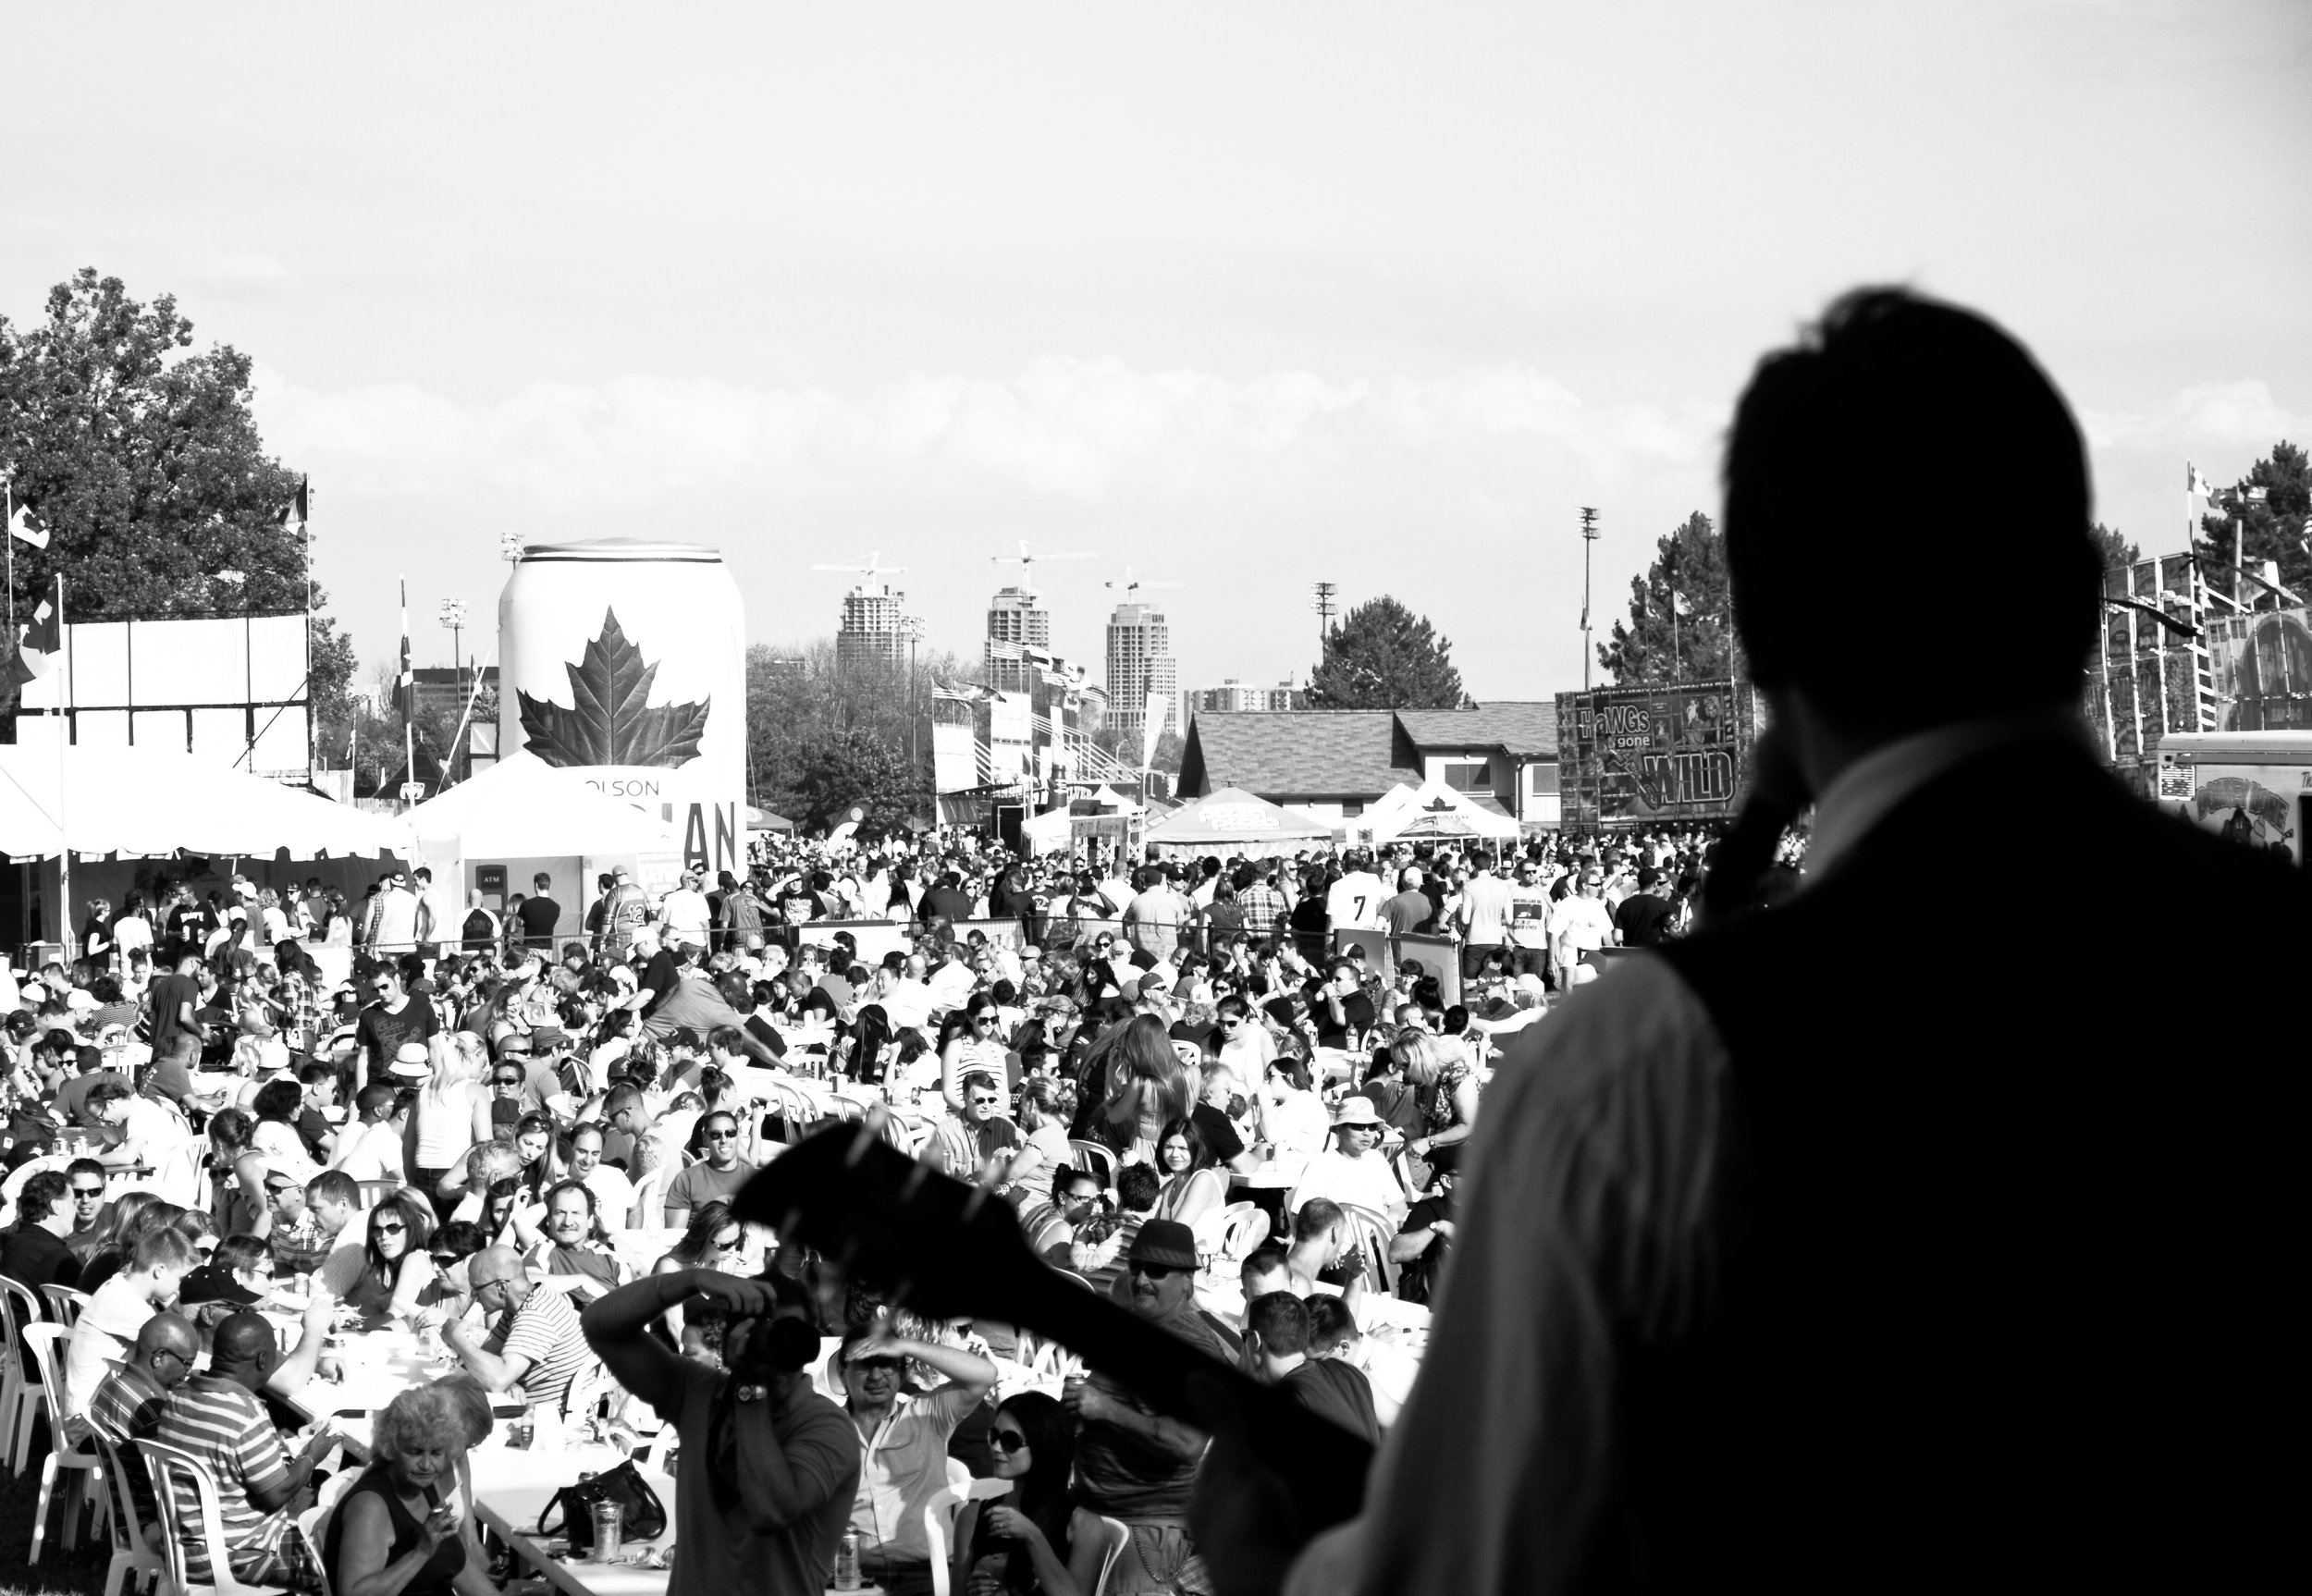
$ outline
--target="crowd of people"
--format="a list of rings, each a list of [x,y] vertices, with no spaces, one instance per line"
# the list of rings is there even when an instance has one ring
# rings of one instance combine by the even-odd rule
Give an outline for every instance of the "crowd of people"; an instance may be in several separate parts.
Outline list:
[[[891,1590],[929,1589],[920,1510],[953,1453],[1020,1485],[1016,1504],[974,1507],[954,1544],[966,1589],[1083,1590],[1101,1514],[1131,1532],[1110,1590],[1197,1590],[1203,1581],[1183,1520],[1199,1443],[1185,1426],[1149,1412],[1113,1372],[994,1402],[992,1352],[1016,1349],[1011,1327],[918,1322],[736,1220],[731,1203],[756,1169],[809,1129],[777,1086],[815,1083],[870,1093],[918,1123],[924,1158],[1006,1196],[1039,1255],[1202,1346],[1375,1433],[1411,1381],[1407,1360],[1362,1338],[1353,1306],[1384,1277],[1421,1302],[1451,1246],[1454,1157],[1474,1124],[1495,1037],[1531,1023],[1608,948],[1668,939],[1688,923],[1705,838],[1691,832],[1589,846],[1550,836],[1504,854],[1429,847],[1156,864],[1022,858],[971,835],[940,834],[864,849],[770,841],[744,879],[690,870],[655,895],[619,870],[567,912],[544,876],[502,915],[479,904],[454,924],[425,870],[387,869],[360,902],[317,889],[280,895],[239,878],[204,896],[174,882],[90,910],[73,960],[1,975],[14,1201],[0,1274],[85,1296],[61,1350],[65,1433],[124,1448],[140,1438],[191,1449],[215,1474],[237,1577],[282,1576],[327,1433],[300,1415],[298,1393],[336,1373],[331,1326],[395,1324],[440,1338],[459,1389],[554,1406],[596,1361],[619,1374],[638,1422],[681,1421],[697,1381],[732,1369],[730,1278],[770,1281],[795,1319],[842,1343],[820,1386],[851,1418],[824,1459],[830,1506],[784,1555],[819,1568],[849,1526],[869,1575]],[[455,1403],[379,1416],[375,1465],[328,1556],[355,1570],[427,1551],[416,1589],[472,1588],[489,1565],[468,1528],[431,1533],[459,1457]],[[1190,1284],[1222,1252],[1235,1176],[1283,1170],[1261,1193],[1273,1240],[1243,1249],[1241,1310],[1199,1310]],[[303,1306],[286,1332],[263,1312],[282,1283]],[[654,1262],[621,1252],[621,1232],[665,1232]],[[315,952],[336,944],[350,977],[330,988]],[[734,1518],[705,1533],[770,1553]]]

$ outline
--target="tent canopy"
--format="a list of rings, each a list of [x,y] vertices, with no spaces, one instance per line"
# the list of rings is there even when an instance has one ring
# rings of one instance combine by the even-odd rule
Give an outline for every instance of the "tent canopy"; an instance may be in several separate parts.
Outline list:
[[[592,856],[668,851],[679,845],[670,828],[658,818],[594,789],[584,779],[522,750],[503,759],[489,769],[412,809],[405,818],[416,838],[456,838],[468,859]]]
[[[1399,785],[1359,817],[1358,824],[1369,829],[1375,842],[1391,841],[1401,835],[1415,837],[1476,837],[1492,841],[1517,841],[1522,833],[1517,819],[1476,804],[1468,794],[1433,779],[1415,790]],[[1423,822],[1419,829],[1412,829],[1418,820]]]
[[[150,856],[184,853],[269,859],[283,849],[294,859],[412,853],[412,830],[399,818],[373,814],[167,748],[74,745],[60,749],[35,732],[33,741],[0,747],[0,852],[18,859],[54,856],[66,842],[75,853]]]
[[[1330,839],[1332,831],[1309,817],[1293,816],[1285,809],[1239,788],[1228,788],[1187,803],[1150,829],[1146,839],[1150,846],[1187,851],[1214,849],[1233,844],[1248,848],[1267,848]]]
[[[793,821],[776,813],[749,804],[745,810],[746,824],[749,829],[772,832],[793,832],[796,829]]]

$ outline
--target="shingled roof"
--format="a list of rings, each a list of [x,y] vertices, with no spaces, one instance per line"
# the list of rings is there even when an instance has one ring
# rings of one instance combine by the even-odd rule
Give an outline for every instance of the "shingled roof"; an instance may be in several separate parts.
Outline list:
[[[1556,758],[1558,743],[1555,701],[1492,702],[1458,710],[1399,710],[1396,716],[1414,748],[1422,752],[1455,749],[1497,749],[1512,758]]]
[[[1373,800],[1401,782],[1418,786],[1422,777],[1401,741],[1396,713],[1384,710],[1304,710],[1285,712],[1198,712],[1192,719],[1181,767],[1180,792],[1197,796],[1235,785],[1273,801]]]

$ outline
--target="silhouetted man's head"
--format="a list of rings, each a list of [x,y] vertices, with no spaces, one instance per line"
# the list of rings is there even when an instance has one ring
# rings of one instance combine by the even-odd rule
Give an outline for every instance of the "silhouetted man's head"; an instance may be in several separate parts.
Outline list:
[[[1760,687],[1802,690],[1819,712],[1847,732],[1881,739],[1948,722],[2066,704],[2077,699],[2097,614],[2099,572],[2088,538],[2090,489],[2083,439],[2060,395],[2020,344],[1979,315],[1897,289],[1865,289],[1842,297],[1795,347],[1766,355],[1739,403],[1725,459],[1725,535],[1739,631]]]

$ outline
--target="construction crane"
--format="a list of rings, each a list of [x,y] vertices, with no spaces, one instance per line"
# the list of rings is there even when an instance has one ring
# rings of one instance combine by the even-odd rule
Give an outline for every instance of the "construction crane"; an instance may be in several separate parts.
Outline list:
[[[1122,591],[1125,602],[1132,602],[1137,592],[1142,588],[1157,589],[1178,588],[1185,586],[1184,583],[1166,581],[1143,581],[1138,575],[1134,568],[1127,566],[1124,569],[1122,581],[1108,581],[1103,584],[1110,589]]]
[[[1018,555],[990,557],[993,563],[1016,563],[1023,569],[1018,589],[1031,597],[1035,596],[1035,590],[1032,586],[1032,567],[1039,561],[1096,559],[1094,554],[1064,552],[1041,547],[1022,539],[1017,541]]]
[[[837,563],[817,563],[809,568],[816,571],[863,574],[873,581],[880,582],[885,577],[904,573],[907,567],[884,564],[879,550],[870,552],[864,559]]]

